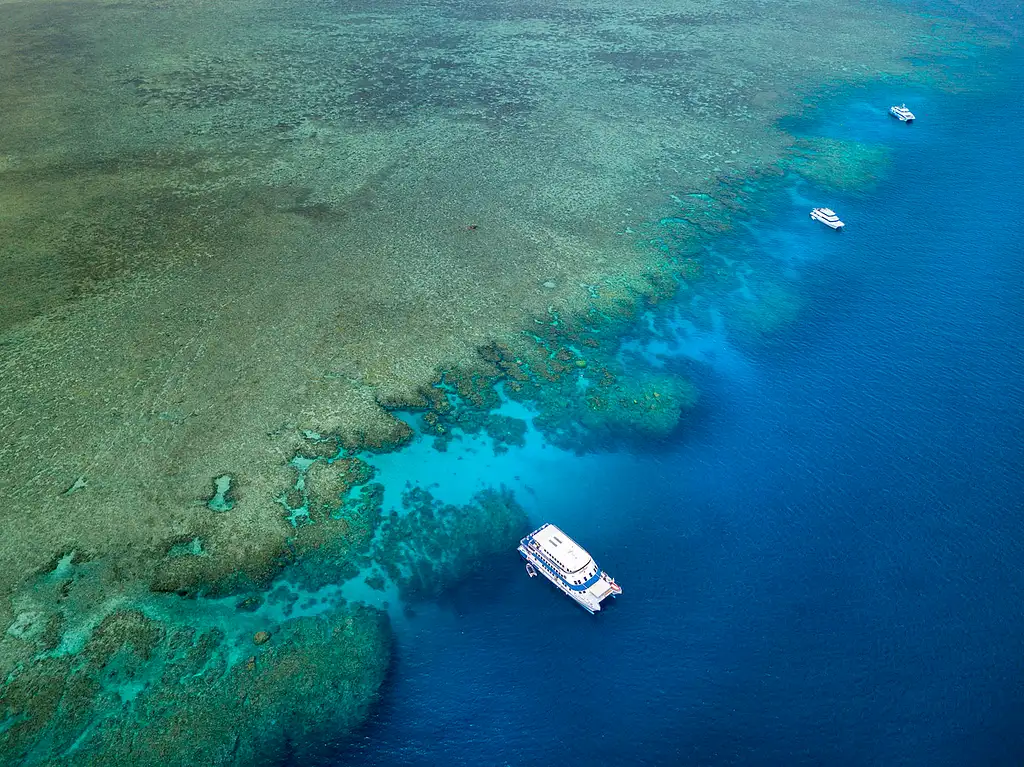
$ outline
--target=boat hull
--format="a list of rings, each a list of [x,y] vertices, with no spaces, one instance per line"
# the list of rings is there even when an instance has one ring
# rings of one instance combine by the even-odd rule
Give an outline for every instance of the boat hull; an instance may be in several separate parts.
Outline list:
[[[812,214],[810,217],[811,219],[820,223],[826,226],[835,231],[840,231],[844,228],[845,224],[841,222],[832,222],[820,219]]]
[[[601,609],[599,603],[590,604],[586,599],[569,590],[559,579],[549,572],[547,568],[540,560],[540,559],[529,552],[525,551],[520,547],[519,552],[523,559],[528,563],[533,565],[538,573],[542,575],[560,591],[568,596],[590,614],[594,614]]]
[[[543,574],[546,579],[560,591],[571,599],[590,614],[594,614],[602,609],[601,602],[609,596],[615,598],[622,594],[622,588],[603,571],[600,572],[601,582],[607,586],[607,590],[602,594],[595,595],[590,591],[575,591],[571,589],[556,575],[551,571],[550,566],[532,552],[520,546],[517,550],[526,562],[533,565],[537,573]]]

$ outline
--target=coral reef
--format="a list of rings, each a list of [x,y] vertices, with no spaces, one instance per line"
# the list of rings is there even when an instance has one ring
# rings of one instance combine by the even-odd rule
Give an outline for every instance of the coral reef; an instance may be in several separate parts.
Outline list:
[[[525,436],[527,428],[526,422],[515,417],[492,414],[485,423],[484,428],[487,434],[494,440],[496,453],[506,452],[509,447],[521,447],[525,445]]]
[[[356,576],[361,568],[368,564],[371,544],[382,516],[383,487],[378,484],[370,484],[360,488],[356,496],[339,505],[338,509],[330,514],[322,515],[298,527],[291,542],[293,559],[291,578],[311,589]]]
[[[521,419],[492,412],[499,399],[495,385],[504,377],[495,370],[485,377],[478,373],[477,387],[487,392],[487,397],[478,396],[465,399],[458,395],[448,395],[439,400],[432,401],[432,408],[424,414],[422,423],[425,433],[434,435],[434,447],[440,451],[445,451],[452,440],[461,434],[466,435],[486,434],[493,440],[495,454],[505,452],[511,447],[524,446],[527,424]],[[438,386],[436,390],[444,394],[444,387]]]
[[[518,390],[513,396],[527,398],[541,410],[534,423],[549,442],[578,453],[594,452],[631,444],[649,444],[668,437],[679,425],[684,413],[695,405],[698,397],[696,388],[683,376],[640,372],[635,369],[630,376],[616,376],[606,367],[600,367],[563,381],[561,385]]]
[[[0,737],[0,746],[10,763],[58,765],[112,765],[279,764],[290,758],[308,762],[328,744],[335,743],[363,721],[384,678],[389,661],[390,635],[386,617],[367,607],[343,607],[321,617],[294,620],[272,635],[264,630],[253,635],[248,651],[238,648],[219,630],[173,629],[135,610],[117,611],[104,618],[78,655],[47,657],[15,671],[0,700],[8,725]]]
[[[428,490],[416,487],[403,496],[403,512],[390,515],[383,525],[379,542],[374,547],[374,556],[382,565],[405,599],[412,601],[435,598],[464,579],[495,555],[510,551],[530,528],[524,511],[507,489],[482,491],[476,495],[471,503],[463,506],[444,505],[435,500]]]
[[[852,141],[819,137],[811,138],[801,137],[794,144],[788,166],[809,180],[820,186],[844,191],[873,189],[884,173],[889,161],[888,151],[884,146]]]

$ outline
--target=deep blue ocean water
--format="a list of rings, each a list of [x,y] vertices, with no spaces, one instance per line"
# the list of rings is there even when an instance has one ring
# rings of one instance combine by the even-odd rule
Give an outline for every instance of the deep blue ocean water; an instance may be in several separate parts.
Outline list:
[[[396,622],[397,657],[382,705],[339,764],[373,765],[730,764],[775,765],[1024,765],[1024,242],[1019,231],[1024,203],[1024,62],[1018,47],[981,93],[906,92],[889,84],[836,95],[818,132],[889,144],[893,159],[878,189],[828,197],[806,184],[789,187],[762,220],[714,245],[728,258],[769,257],[787,264],[804,305],[798,319],[767,344],[733,343],[729,336],[684,340],[666,364],[697,376],[704,399],[673,444],[650,451],[574,458],[536,443],[499,460],[484,449],[436,454],[426,445],[383,459],[385,480],[437,481],[439,495],[462,501],[474,482],[513,484],[534,521],[555,520],[581,541],[626,591],[610,609],[592,618],[541,580],[527,579],[515,552],[444,602]],[[840,236],[808,221],[809,203],[834,205],[849,225]],[[912,127],[889,119],[884,108],[905,99],[920,117]]]

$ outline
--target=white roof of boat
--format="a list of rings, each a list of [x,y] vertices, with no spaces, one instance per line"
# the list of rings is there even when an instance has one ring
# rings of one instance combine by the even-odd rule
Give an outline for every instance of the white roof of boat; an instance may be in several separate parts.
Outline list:
[[[818,208],[817,210],[826,215],[830,216],[834,216],[836,215],[834,211],[832,209],[828,208]]]
[[[550,524],[537,531],[534,537],[544,550],[551,554],[570,573],[577,572],[591,562],[591,556],[556,526]]]

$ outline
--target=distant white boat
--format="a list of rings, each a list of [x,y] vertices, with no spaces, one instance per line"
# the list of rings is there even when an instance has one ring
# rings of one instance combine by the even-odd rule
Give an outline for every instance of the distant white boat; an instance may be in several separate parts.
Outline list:
[[[908,109],[905,104],[897,106],[891,106],[889,110],[890,114],[898,119],[902,122],[913,122],[915,119],[915,115]]]
[[[835,230],[839,230],[844,227],[844,223],[840,220],[835,212],[829,208],[814,208],[810,214],[811,218],[822,223]]]
[[[518,551],[527,563],[527,570],[532,578],[539,571],[560,590],[591,613],[599,612],[601,602],[609,596],[616,597],[622,593],[621,587],[599,567],[590,554],[553,524],[545,524],[521,540]]]

